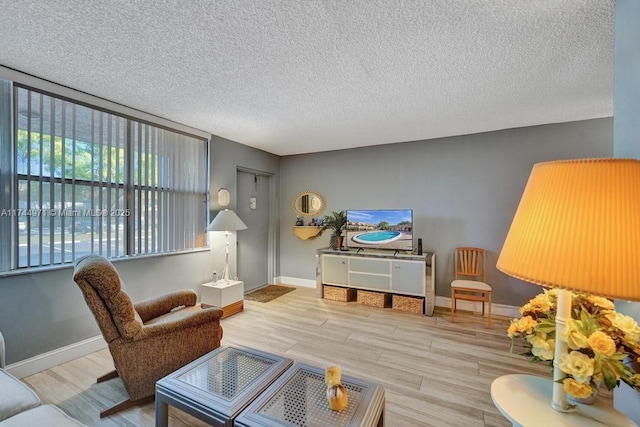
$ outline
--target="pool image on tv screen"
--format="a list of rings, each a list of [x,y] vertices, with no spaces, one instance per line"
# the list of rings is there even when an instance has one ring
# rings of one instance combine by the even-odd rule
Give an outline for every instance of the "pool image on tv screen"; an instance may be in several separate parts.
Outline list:
[[[404,251],[413,251],[413,221],[411,209],[390,209],[388,210],[347,210],[346,241],[346,246],[350,248],[377,249],[382,249]]]

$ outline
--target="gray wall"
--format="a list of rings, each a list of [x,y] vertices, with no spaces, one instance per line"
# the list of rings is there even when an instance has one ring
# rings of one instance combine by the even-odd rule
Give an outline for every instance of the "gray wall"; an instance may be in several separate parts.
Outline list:
[[[617,0],[616,5],[615,28],[614,106],[614,153],[616,157],[640,158],[640,43],[640,3],[636,0]]]
[[[541,161],[585,157],[610,157],[613,151],[611,118],[522,128],[448,138],[285,157],[281,161],[281,276],[315,280],[315,250],[328,245],[329,233],[312,240],[300,240],[291,232],[296,218],[290,204],[297,192],[313,189],[326,197],[329,212],[347,209],[407,208],[414,209],[414,244],[421,236],[425,250],[436,252],[436,294],[450,296],[449,284],[452,279],[454,247],[464,245],[480,246],[488,250],[488,281],[494,288],[493,302],[518,306],[540,291],[539,287],[509,277],[495,269],[495,264],[533,164]]]
[[[217,202],[217,189],[224,187],[230,191],[231,197],[229,209],[236,210],[237,202],[237,168],[242,167],[272,174],[276,191],[276,202],[274,206],[278,206],[280,182],[280,157],[254,148],[249,147],[227,139],[212,135],[211,140],[211,148],[212,154],[210,167],[211,220],[221,208]],[[220,274],[224,268],[224,255],[225,241],[222,233],[210,233],[210,243],[213,255],[213,268]],[[235,232],[230,235],[230,252],[229,261],[231,273],[237,272],[236,265],[236,255]],[[276,238],[276,258],[279,250],[279,243]],[[276,262],[276,275],[278,275],[278,263]],[[279,236],[279,230],[276,230],[276,236]],[[274,212],[277,218],[278,212]]]
[[[70,267],[43,272],[15,275],[0,278],[0,329],[5,337],[8,364],[22,360],[99,335],[100,331],[77,286],[73,280],[73,269]],[[122,278],[128,292],[134,301],[152,297],[173,290],[190,288],[199,291],[198,285],[207,281],[211,267],[210,250],[196,253],[116,261],[114,263]]]
[[[614,156],[640,159],[640,117],[638,113],[640,109],[640,48],[638,42],[640,38],[640,3],[636,0],[618,0],[616,4],[615,31],[615,65],[614,76],[615,80],[614,99]],[[640,424],[640,397],[637,392],[623,383],[615,392],[615,407],[632,419],[635,423]],[[640,320],[640,304],[620,301],[616,301],[616,306],[619,311]]]

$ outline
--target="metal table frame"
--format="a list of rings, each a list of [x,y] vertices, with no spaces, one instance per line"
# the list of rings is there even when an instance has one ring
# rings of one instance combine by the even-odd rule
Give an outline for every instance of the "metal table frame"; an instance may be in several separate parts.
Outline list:
[[[349,402],[345,410],[339,412],[331,411],[325,398],[324,369],[301,363],[295,363],[288,369],[237,416],[234,426],[251,427],[300,426],[311,427],[330,426],[384,426],[384,387],[374,383],[346,375],[342,375],[342,383],[347,390]]]
[[[168,423],[168,404],[215,426],[232,427],[234,418],[254,399],[261,393],[294,362],[290,359],[250,348],[232,345],[218,348],[156,382],[155,405],[156,412],[155,423],[156,427],[166,427]]]

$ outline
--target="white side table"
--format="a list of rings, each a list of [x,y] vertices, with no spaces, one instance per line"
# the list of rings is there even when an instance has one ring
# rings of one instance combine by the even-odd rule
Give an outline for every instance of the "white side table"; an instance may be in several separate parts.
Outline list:
[[[512,374],[499,377],[491,384],[491,395],[496,408],[515,426],[573,426],[578,427],[601,426],[636,426],[636,424],[614,408],[597,399],[593,405],[577,404],[578,408],[577,412],[563,413],[556,411],[551,407],[552,383],[550,379],[530,375],[518,374]]]
[[[233,315],[243,310],[244,286],[244,282],[231,280],[227,281],[223,280],[218,280],[215,284],[212,282],[206,283],[201,285],[201,303],[203,307],[208,307],[213,306],[223,308],[223,318]]]

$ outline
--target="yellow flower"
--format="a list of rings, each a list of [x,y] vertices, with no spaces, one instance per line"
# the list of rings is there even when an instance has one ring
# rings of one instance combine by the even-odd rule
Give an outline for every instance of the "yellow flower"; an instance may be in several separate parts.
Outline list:
[[[532,346],[531,353],[541,359],[546,360],[552,360],[554,356],[555,343],[553,339],[546,339],[546,334],[540,334],[536,335],[532,335],[527,337],[527,339]]]
[[[519,319],[513,319],[507,331],[509,337],[512,338],[520,334],[531,334],[537,323],[531,316],[526,316]]]
[[[512,338],[516,337],[519,332],[517,326],[517,322],[514,318],[510,324],[507,330],[507,334],[509,338],[514,339]]]
[[[640,340],[640,328],[635,320],[629,316],[627,316],[617,312],[608,313],[604,316],[610,320],[613,326],[621,330],[626,336],[630,341],[636,342]]]
[[[551,305],[548,299],[545,294],[541,294],[530,300],[530,304],[533,306],[534,310],[539,311],[544,313],[548,313],[551,309]]]
[[[593,392],[592,387],[588,383],[586,384],[580,383],[571,378],[566,378],[563,382],[563,389],[569,394],[577,398],[586,398],[590,396]]]
[[[525,303],[519,310],[520,314],[523,315],[524,313],[533,311],[533,308],[531,304],[529,303]]]
[[[547,314],[551,311],[552,305],[551,301],[546,293],[542,294],[539,294],[532,299],[527,303],[520,308],[519,311],[522,315],[523,314],[531,312],[538,313]]]
[[[607,310],[614,310],[615,307],[613,302],[606,298],[597,296],[589,295],[586,298],[589,303]]]
[[[602,354],[608,356],[612,356],[616,351],[616,345],[614,341],[610,336],[605,333],[601,331],[595,331],[588,339],[588,343],[592,350],[597,354]]]
[[[568,354],[565,354],[560,357],[559,366],[562,371],[571,376],[579,383],[588,383],[594,372],[594,360],[585,354],[578,351],[572,351]]]
[[[575,320],[569,321],[567,326],[560,335],[562,340],[568,343],[569,347],[573,350],[577,350],[581,348],[585,348],[588,346],[587,337],[580,332],[578,330],[575,325]]]

